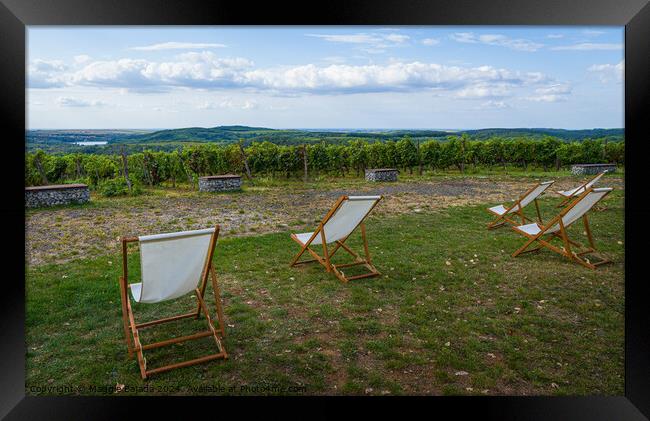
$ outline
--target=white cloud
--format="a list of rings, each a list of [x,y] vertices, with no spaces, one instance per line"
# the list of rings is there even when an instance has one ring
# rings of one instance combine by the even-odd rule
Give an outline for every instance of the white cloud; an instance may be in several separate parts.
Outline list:
[[[620,82],[623,80],[624,74],[624,61],[622,61],[617,64],[595,64],[591,66],[586,70],[597,75],[604,84],[612,80]]]
[[[524,39],[515,39],[499,34],[485,34],[479,35],[472,32],[461,32],[450,35],[450,38],[455,41],[463,43],[481,44],[505,47],[513,50],[533,52],[536,51],[545,45],[543,44]]]
[[[206,101],[199,105],[195,108],[202,110],[223,109],[225,108],[230,109],[236,109],[247,110],[254,109],[258,108],[258,104],[256,101],[248,100],[241,101],[239,100],[234,100],[230,98],[225,98],[218,102],[210,101]]]
[[[501,83],[492,84],[488,83],[479,83],[471,85],[456,92],[455,97],[462,99],[472,99],[495,98],[500,98],[510,96],[512,92],[509,84]]]
[[[605,33],[604,31],[596,30],[584,30],[580,32],[583,33],[581,34],[588,36],[597,36],[601,35]]]
[[[99,107],[107,105],[105,102],[97,100],[91,100],[91,101],[69,97],[59,97],[57,100],[57,104],[62,107]]]
[[[218,43],[200,43],[178,42],[167,42],[144,46],[130,47],[131,50],[146,51],[176,50],[208,49],[213,48],[223,48],[228,46]]]
[[[306,36],[320,38],[330,42],[347,43],[360,44],[375,43],[383,41],[381,35],[376,35],[361,33],[357,34],[306,34]]]
[[[397,34],[393,33],[394,34],[389,34],[384,37],[386,40],[395,43],[402,43],[407,42],[410,38],[409,36],[401,34]]]
[[[252,62],[242,58],[219,58],[210,52],[190,52],[178,56],[176,61],[166,62],[157,62],[138,59],[122,59],[114,61],[100,61],[91,63],[73,74],[72,82],[81,85],[106,86],[125,88],[135,91],[148,92],[160,91],[173,86],[182,86],[200,88],[228,87],[238,84],[238,79],[242,70],[251,66]]]
[[[569,45],[553,47],[550,49],[559,51],[561,50],[582,51],[605,50],[621,50],[624,48],[623,44],[617,43],[581,43],[577,44]]]
[[[502,101],[489,100],[489,101],[484,102],[476,109],[485,110],[495,110],[502,109],[511,108],[508,104]]]
[[[547,85],[535,89],[535,95],[527,97],[525,99],[536,102],[558,102],[567,100],[572,91],[571,86],[565,83],[557,83],[553,84]]]
[[[64,73],[69,67],[59,60],[52,60],[52,61],[36,59],[29,64],[28,69],[28,87],[31,88],[44,88],[42,89],[61,87],[65,85],[65,75]]]
[[[91,57],[88,55],[83,54],[85,55],[77,55],[73,58],[75,63],[78,64],[82,64],[91,60]]]
[[[538,82],[546,77],[538,73],[522,73],[486,66],[470,68],[466,67],[446,66],[440,64],[415,62],[408,63],[394,62],[386,65],[333,65],[319,67],[312,64],[287,68],[258,69],[246,72],[244,76],[248,83],[253,86],[271,89],[317,93],[325,93],[348,92],[348,93],[427,90],[426,89],[460,91],[462,97],[503,95],[507,86],[515,86]]]
[[[127,92],[166,92],[174,89],[235,90],[257,92],[265,91],[275,96],[296,96],[308,94],[349,94],[379,92],[426,92],[448,95],[457,98],[475,98],[492,99],[515,95],[518,88],[545,86],[553,81],[541,72],[522,72],[488,66],[475,67],[392,60],[386,64],[351,65],[347,64],[312,64],[256,68],[253,62],[244,58],[222,58],[209,51],[181,53],[172,60],[160,61],[127,58],[109,61],[93,61],[65,72],[57,71],[57,77],[68,86],[89,86],[114,89],[123,94]],[[221,105],[248,109],[255,108],[252,102]],[[50,65],[59,69],[62,64]]]
[[[387,48],[400,46],[406,44],[410,39],[409,35],[400,34],[394,33],[365,33],[343,34],[317,34],[313,33],[305,34],[306,36],[319,38],[329,42],[352,44],[362,51],[371,54],[378,54],[386,52]]]
[[[559,39],[564,37],[564,34],[559,34],[560,33],[556,34],[548,34],[546,37],[550,39]]]
[[[441,42],[440,41],[439,39],[431,38],[426,38],[421,40],[421,43],[426,46],[430,46],[437,45]]]

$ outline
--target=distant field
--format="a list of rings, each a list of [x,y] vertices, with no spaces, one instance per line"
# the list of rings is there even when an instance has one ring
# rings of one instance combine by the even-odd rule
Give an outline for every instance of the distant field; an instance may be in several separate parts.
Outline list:
[[[236,387],[230,394],[251,394],[240,389],[243,384],[266,387],[264,394],[377,395],[395,394],[546,395],[621,395],[624,391],[624,195],[622,174],[606,176],[601,185],[616,187],[601,211],[593,212],[590,219],[597,246],[615,262],[594,272],[546,251],[514,259],[509,254],[524,242],[512,229],[485,230],[490,217],[484,209],[516,196],[539,177],[556,179],[558,188],[570,187],[580,180],[565,173],[539,173],[523,176],[484,174],[472,176],[404,177],[397,184],[369,184],[360,179],[324,178],[307,183],[261,179],[245,184],[242,193],[208,195],[182,188],[158,187],[141,196],[116,199],[93,197],[88,205],[27,211],[28,258],[26,293],[27,394],[93,394],[91,386],[113,391],[117,385],[150,386],[159,394],[207,394],[210,386]],[[221,285],[227,324],[225,343],[231,359],[167,372],[142,382],[135,360],[128,360],[123,338],[117,279],[120,271],[117,236],[202,227],[217,223],[224,227],[214,259]],[[366,225],[373,261],[384,276],[343,284],[318,266],[288,267],[296,248],[288,233],[312,230],[337,196],[346,193],[380,193],[386,195]],[[153,366],[206,353],[213,344],[207,338],[194,346],[180,345],[146,354]],[[146,340],[162,339],[204,328],[204,323],[181,322],[147,332]],[[172,301],[162,314],[159,306],[135,305],[135,312],[143,321],[192,306],[189,298]],[[545,221],[556,213],[557,196],[551,193],[540,201]],[[584,240],[581,224],[574,224],[570,233]],[[136,258],[129,269],[135,279],[140,271]],[[85,391],[63,389],[67,385],[86,387]],[[350,244],[360,246],[357,233]]]

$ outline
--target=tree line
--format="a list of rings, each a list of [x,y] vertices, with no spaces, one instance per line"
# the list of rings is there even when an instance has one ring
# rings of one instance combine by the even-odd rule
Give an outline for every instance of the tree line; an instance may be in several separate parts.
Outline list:
[[[146,150],[136,153],[126,153],[124,147],[112,154],[47,154],[40,149],[26,154],[25,179],[26,186],[79,181],[95,186],[109,180],[124,179],[131,190],[131,183],[154,186],[164,182],[175,185],[180,182],[196,186],[200,176],[234,173],[250,178],[265,176],[289,178],[306,178],[325,174],[337,176],[362,176],[367,168],[396,168],[410,173],[454,169],[463,173],[481,168],[518,167],[523,169],[536,168],[547,171],[578,163],[609,163],[624,164],[624,142],[609,142],[605,139],[590,139],[579,142],[564,142],[552,137],[537,139],[528,138],[476,140],[464,135],[446,140],[414,141],[408,136],[396,141],[369,141],[357,139],[344,144],[321,143],[300,145],[279,145],[266,141],[244,146],[243,142],[226,145],[205,144],[182,147],[172,151],[156,151]]]

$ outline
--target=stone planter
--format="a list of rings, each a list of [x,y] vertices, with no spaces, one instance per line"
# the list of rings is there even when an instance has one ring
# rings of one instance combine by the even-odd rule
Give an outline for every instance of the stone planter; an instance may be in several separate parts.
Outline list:
[[[365,177],[366,181],[377,182],[390,182],[397,181],[398,173],[399,172],[397,169],[389,168],[385,168],[381,169],[365,169]]]
[[[616,172],[616,164],[577,164],[571,166],[571,171],[573,175],[594,175],[606,170],[610,173]]]
[[[213,176],[199,177],[199,191],[204,192],[215,192],[232,191],[241,190],[241,177],[237,175],[228,174],[226,175]]]
[[[29,208],[54,206],[59,205],[87,203],[90,199],[90,193],[87,185],[83,184],[66,184],[64,185],[52,185],[29,187],[25,187],[25,206]]]

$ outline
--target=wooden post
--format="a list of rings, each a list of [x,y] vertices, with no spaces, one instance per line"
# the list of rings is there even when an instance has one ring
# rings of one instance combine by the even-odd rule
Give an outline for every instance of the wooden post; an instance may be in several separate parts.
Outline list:
[[[422,176],[423,172],[423,167],[420,152],[420,141],[418,137],[417,143],[417,147],[418,163],[418,175],[421,176]]]
[[[45,185],[49,184],[48,180],[39,155],[36,155],[34,159],[34,163],[38,171],[40,176],[41,176],[42,182]]]
[[[308,177],[308,160],[307,155],[306,144],[302,144],[302,150],[304,169],[304,174],[303,181],[307,183]]]
[[[247,157],[244,150],[243,146],[243,142],[244,141],[240,140],[239,145],[240,153],[245,167],[245,171],[246,175],[249,180],[252,180],[252,175],[248,164]]]
[[[128,187],[129,193],[132,193],[132,185],[129,177],[128,168],[128,161],[126,153],[125,148],[123,145],[121,148],[121,154],[123,166],[123,171],[124,177]]]

